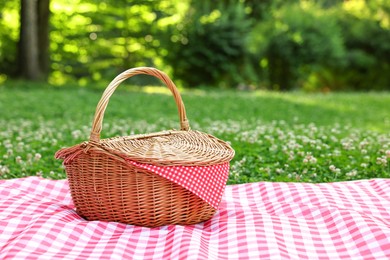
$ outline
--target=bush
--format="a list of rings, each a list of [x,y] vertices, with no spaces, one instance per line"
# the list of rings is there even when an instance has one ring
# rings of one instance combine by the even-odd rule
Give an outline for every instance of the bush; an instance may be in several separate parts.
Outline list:
[[[362,1],[358,1],[362,4],[345,3],[342,10],[339,14],[339,22],[342,29],[345,42],[346,52],[344,66],[333,68],[333,72],[345,88],[357,90],[365,90],[369,89],[376,90],[390,90],[390,67],[389,63],[390,51],[390,31],[389,16],[390,4],[388,1]]]
[[[256,27],[252,34],[251,51],[259,58],[261,67],[259,68],[266,79],[266,83],[271,86],[272,89],[287,90],[300,87],[310,74],[316,71],[319,71],[321,66],[329,66],[340,62],[344,54],[343,43],[340,30],[337,25],[335,17],[330,11],[308,3],[303,2],[284,6],[279,9],[274,11],[271,17]]]
[[[185,19],[183,25],[170,27],[170,32],[173,36],[171,42],[168,42],[166,59],[172,66],[175,78],[180,79],[187,86],[193,87],[201,85],[230,86],[243,82],[248,78],[250,73],[246,65],[247,49],[246,51],[247,37],[251,24],[250,20],[246,16],[245,9],[242,4],[233,2],[214,8],[205,6],[203,2],[194,2],[189,9]]]

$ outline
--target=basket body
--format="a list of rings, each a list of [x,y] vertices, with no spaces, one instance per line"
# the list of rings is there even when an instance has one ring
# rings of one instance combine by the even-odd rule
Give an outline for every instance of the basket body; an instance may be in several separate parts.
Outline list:
[[[204,221],[212,217],[216,210],[200,198],[181,186],[153,173],[120,161],[115,158],[103,153],[86,154],[82,153],[71,163],[65,166],[69,182],[72,197],[79,215],[89,220],[95,220],[112,221],[141,226],[154,227],[171,224],[188,225]]]
[[[234,155],[234,150],[225,142],[208,134],[190,130],[184,107],[180,95],[172,82],[165,74],[153,68],[137,68],[126,71],[113,80],[105,91],[96,109],[89,141],[67,148],[63,148],[56,153],[55,157],[63,160],[70,187],[71,195],[76,207],[77,213],[88,220],[112,221],[141,226],[152,227],[175,224],[182,225],[189,225],[199,223],[209,219],[214,215],[222,196],[229,172],[229,163]],[[109,138],[101,140],[100,134],[104,112],[111,95],[120,82],[136,74],[148,74],[160,78],[170,89],[175,99],[179,113],[181,130],[173,130],[141,135]]]

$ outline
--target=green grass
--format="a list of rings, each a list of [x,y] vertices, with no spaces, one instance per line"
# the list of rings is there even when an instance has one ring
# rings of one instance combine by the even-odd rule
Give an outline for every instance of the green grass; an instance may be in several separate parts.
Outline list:
[[[390,178],[390,93],[337,93],[321,94],[258,92],[242,92],[222,90],[182,90],[182,95],[190,122],[191,128],[212,134],[231,143],[237,154],[231,164],[230,184],[260,181],[290,181],[325,182],[373,178]],[[11,178],[38,175],[55,179],[66,177],[60,161],[54,159],[54,153],[62,147],[76,144],[88,139],[94,111],[103,89],[90,89],[70,87],[64,88],[53,88],[21,82],[13,82],[0,85],[0,178]],[[143,90],[122,85],[112,97],[105,115],[102,137],[109,137],[152,132],[179,127],[175,103],[171,95],[163,88],[147,88]]]

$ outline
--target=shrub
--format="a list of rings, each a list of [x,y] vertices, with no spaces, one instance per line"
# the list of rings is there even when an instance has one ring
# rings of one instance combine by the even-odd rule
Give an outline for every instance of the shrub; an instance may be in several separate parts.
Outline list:
[[[251,50],[260,60],[261,72],[265,77],[268,84],[274,89],[287,90],[296,88],[304,82],[311,73],[320,70],[320,67],[334,64],[340,62],[344,52],[343,43],[340,30],[337,25],[335,17],[330,10],[305,2],[301,2],[283,6],[279,9],[274,11],[271,17],[256,27],[252,35]]]
[[[247,50],[246,52],[247,37],[250,27],[250,20],[247,19],[244,6],[240,3],[231,2],[224,5],[219,5],[219,9],[203,5],[204,3],[194,1],[189,9],[182,25],[178,26],[171,26],[170,31],[173,35],[167,47],[168,50],[166,60],[172,65],[175,78],[180,79],[187,86],[192,87],[202,85],[220,85],[230,86],[244,81],[249,72],[246,65]]]
[[[347,53],[346,52],[344,66],[333,68],[333,72],[345,88],[357,90],[368,90],[366,89],[379,90],[390,89],[390,67],[389,63],[390,51],[390,26],[389,22],[390,18],[388,10],[390,10],[390,3],[387,1],[358,1],[351,3],[347,2],[343,4],[343,9],[339,12],[338,19],[344,36]]]

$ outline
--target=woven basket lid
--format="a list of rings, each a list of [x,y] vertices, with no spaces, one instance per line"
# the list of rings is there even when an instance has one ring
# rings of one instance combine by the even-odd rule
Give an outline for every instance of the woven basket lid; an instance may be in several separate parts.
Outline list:
[[[123,158],[142,163],[146,163],[156,165],[166,165],[173,166],[177,165],[194,166],[204,166],[224,163],[230,161],[234,155],[234,150],[225,142],[211,135],[197,131],[187,130],[182,131],[167,131],[143,135],[138,135],[105,139],[101,140],[98,146],[99,147],[111,153],[118,155]]]
[[[66,148],[59,152],[55,157],[66,159],[75,158],[81,148],[85,151],[98,149],[120,157],[127,160],[156,165],[185,166],[205,166],[225,163],[231,160],[234,155],[234,151],[229,144],[211,135],[197,131],[190,130],[189,123],[186,116],[186,111],[179,92],[174,84],[166,74],[154,68],[144,67],[130,69],[118,75],[108,86],[104,92],[97,106],[92,126],[89,142],[84,143],[76,147]],[[105,110],[111,96],[120,83],[128,78],[138,74],[143,74],[155,76],[165,83],[173,95],[178,109],[181,130],[166,131],[142,135],[138,135],[100,139],[100,135],[102,128],[102,124]]]

